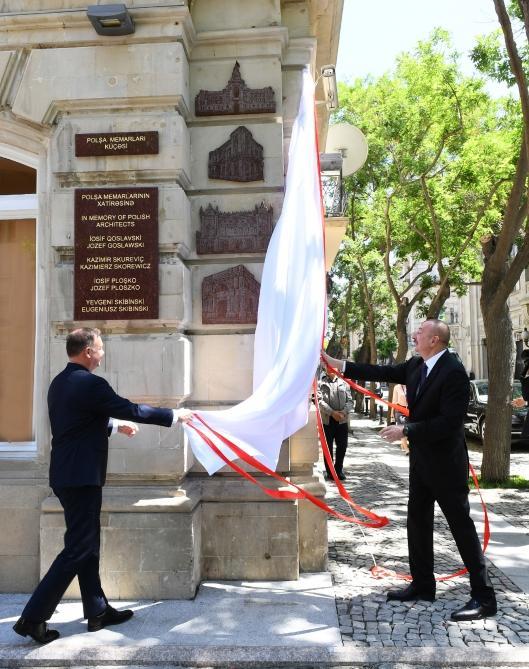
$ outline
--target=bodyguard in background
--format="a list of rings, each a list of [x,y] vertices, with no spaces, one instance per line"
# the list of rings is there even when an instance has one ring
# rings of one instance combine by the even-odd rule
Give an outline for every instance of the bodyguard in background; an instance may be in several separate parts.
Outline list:
[[[350,389],[334,372],[328,370],[322,377],[318,385],[318,400],[326,439],[333,461],[335,470],[340,480],[346,480],[343,471],[343,464],[348,442],[348,415],[353,407]],[[325,476],[326,480],[333,479],[327,462],[325,462],[326,472]],[[336,443],[336,451],[334,456],[334,443]]]
[[[58,631],[48,629],[46,622],[52,615],[74,577],[78,577],[83,605],[84,616],[88,619],[88,631],[97,631],[107,626],[122,623],[133,615],[132,610],[118,611],[109,605],[101,585],[99,573],[100,539],[100,514],[107,467],[109,435],[119,427],[120,419],[169,427],[180,421],[186,422],[191,419],[193,413],[185,409],[175,410],[134,403],[117,395],[105,379],[92,373],[100,364],[105,355],[99,329],[84,328],[75,330],[67,336],[66,349],[69,361],[65,369],[54,378],[48,391],[48,406],[52,437],[50,468],[50,485],[64,509],[66,532],[64,536],[65,546],[37,587],[13,629],[22,636],[29,636],[39,643],[49,643],[59,636]],[[132,436],[137,429],[137,425],[123,425],[122,431]]]

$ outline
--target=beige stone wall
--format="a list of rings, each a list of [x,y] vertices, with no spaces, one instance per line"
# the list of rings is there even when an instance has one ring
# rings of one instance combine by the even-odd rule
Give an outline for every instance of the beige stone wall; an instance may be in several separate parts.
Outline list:
[[[193,597],[200,581],[201,527],[201,509],[196,494],[151,486],[130,488],[106,487],[104,494],[101,521],[101,576],[106,596],[115,599],[137,598],[150,599],[188,599]],[[43,505],[41,520],[41,576],[46,572],[62,545],[64,530],[64,521],[59,502],[54,498],[48,498]],[[76,598],[80,596],[78,585],[74,581],[64,596]]]
[[[293,503],[259,502],[251,501],[250,503],[218,502],[204,503],[202,510],[202,570],[203,578],[208,580],[223,579],[246,579],[269,580],[297,579],[299,574],[298,557],[298,529],[297,508]]]
[[[35,586],[38,579],[40,564],[39,533],[40,509],[42,501],[49,492],[47,485],[31,478],[0,483],[0,529],[2,537],[0,544],[0,592],[26,592]]]

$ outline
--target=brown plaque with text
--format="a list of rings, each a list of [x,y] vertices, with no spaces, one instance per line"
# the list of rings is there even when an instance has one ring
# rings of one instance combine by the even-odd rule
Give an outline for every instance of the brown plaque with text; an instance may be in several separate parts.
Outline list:
[[[89,134],[75,134],[75,153],[76,157],[98,156],[123,155],[134,155],[159,154],[159,140],[157,131],[147,131],[143,132],[124,132]]]
[[[79,320],[158,319],[158,189],[154,187],[126,188],[75,189],[74,319]]]

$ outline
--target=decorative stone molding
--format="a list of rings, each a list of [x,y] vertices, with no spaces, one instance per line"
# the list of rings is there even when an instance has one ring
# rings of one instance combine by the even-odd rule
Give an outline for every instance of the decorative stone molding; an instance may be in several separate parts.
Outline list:
[[[251,132],[245,126],[240,126],[230,134],[230,139],[218,148],[209,153],[208,170],[208,178],[217,179],[244,182],[264,180],[264,169],[263,146],[254,140]]]
[[[12,76],[10,76],[15,68],[15,64],[17,59],[17,51],[2,51],[0,54],[0,107],[5,106],[10,86],[12,80]]]
[[[204,254],[247,252],[252,253],[265,253],[273,230],[273,208],[262,203],[249,211],[223,212],[209,204],[206,209],[200,208],[201,230],[196,233],[197,253]]]
[[[42,153],[46,142],[50,134],[49,129],[43,127],[39,128],[14,118],[9,111],[0,112],[0,156],[31,167],[36,169],[39,162],[39,157]]]
[[[232,74],[226,87],[220,91],[214,91],[200,90],[195,99],[195,115],[201,116],[270,113],[275,113],[276,107],[273,88],[269,86],[258,89],[250,89],[240,75],[240,64],[236,61]]]
[[[188,114],[188,61],[181,43],[164,43],[68,48],[35,49],[31,52],[12,107],[14,114],[35,123],[52,124],[60,111],[109,109],[118,110],[131,108],[155,109],[174,105],[183,116]],[[156,73],[152,68],[152,62],[156,62]]]
[[[97,35],[86,15],[87,0],[0,0],[0,47],[21,47],[25,49],[40,48],[59,43],[65,46],[108,46],[108,37]],[[163,40],[183,43],[186,53],[190,53],[196,40],[196,32],[185,0],[173,0],[164,7],[161,2],[152,3],[154,6],[129,6],[134,18],[135,32],[129,36],[112,36],[112,45],[144,43]]]
[[[207,277],[202,282],[202,324],[243,324],[256,323],[260,286],[252,273],[248,271],[244,265],[239,265]]]

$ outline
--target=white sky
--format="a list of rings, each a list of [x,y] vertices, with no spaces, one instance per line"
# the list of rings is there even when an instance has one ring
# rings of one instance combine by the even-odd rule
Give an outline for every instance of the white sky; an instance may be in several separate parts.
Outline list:
[[[378,76],[391,69],[399,52],[412,50],[418,41],[426,39],[436,26],[450,31],[455,48],[463,54],[468,54],[474,43],[476,35],[487,33],[499,27],[492,0],[345,0],[337,64],[337,78],[341,81],[350,81],[368,74]],[[469,75],[473,70],[469,60],[465,70]]]

